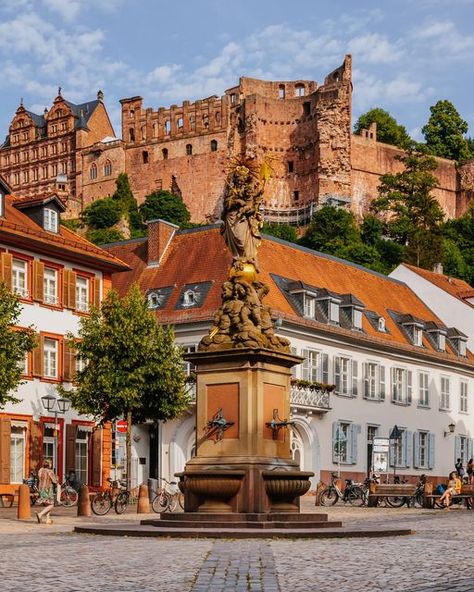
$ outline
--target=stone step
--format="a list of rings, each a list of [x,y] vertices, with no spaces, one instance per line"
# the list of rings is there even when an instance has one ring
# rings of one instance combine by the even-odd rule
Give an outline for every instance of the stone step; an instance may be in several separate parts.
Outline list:
[[[195,522],[201,521],[206,522],[210,520],[229,523],[242,522],[284,522],[288,521],[295,522],[328,522],[328,514],[320,513],[292,513],[288,512],[282,513],[219,513],[213,514],[202,512],[175,512],[173,513],[164,513],[160,515],[162,519],[172,520],[182,522],[187,522],[191,520]]]
[[[276,522],[264,521],[259,522],[242,520],[231,524],[228,522],[216,520],[209,520],[208,522],[191,520],[184,522],[185,521],[167,520],[165,517],[160,519],[146,519],[141,521],[141,525],[153,526],[159,528],[196,528],[207,529],[211,528],[254,529],[291,529],[295,530],[313,528],[337,528],[342,526],[342,521],[280,521]]]
[[[260,538],[310,538],[314,539],[339,538],[367,538],[401,536],[415,534],[411,529],[381,527],[377,528],[325,528],[303,529],[286,529],[274,528],[268,529],[208,528],[158,528],[147,525],[123,524],[117,525],[102,525],[76,526],[73,532],[110,536],[151,537],[196,538],[212,538],[237,539]]]

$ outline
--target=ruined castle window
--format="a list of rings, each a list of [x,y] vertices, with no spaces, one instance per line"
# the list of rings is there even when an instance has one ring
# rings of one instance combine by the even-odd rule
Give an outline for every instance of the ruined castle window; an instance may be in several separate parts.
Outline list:
[[[165,123],[164,128],[166,136],[167,135],[169,135],[171,130],[171,124],[169,120],[168,119]]]
[[[157,126],[155,122],[153,125],[153,137],[156,137],[157,135]]]
[[[192,146],[191,144],[187,144],[186,147],[186,154],[188,155],[192,155],[193,151]]]
[[[307,102],[303,103],[303,112],[305,116],[307,116],[311,114],[311,104],[310,102]]]
[[[107,160],[104,166],[104,176],[110,176],[112,173],[112,165],[110,161],[108,160]]]
[[[13,157],[13,160],[15,164],[19,163],[19,153],[15,153]]]
[[[60,109],[58,109],[56,113],[56,117],[58,118],[62,116],[63,115],[63,111]]]
[[[24,183],[28,183],[29,181],[29,175],[28,171],[24,171],[23,174],[23,181]]]
[[[38,169],[36,168],[32,170],[33,181],[37,181],[38,179]]]
[[[135,135],[134,130],[135,129],[131,128],[129,130],[129,140],[130,142],[134,142],[135,140]]]
[[[44,179],[48,178],[48,168],[49,167],[45,166],[43,167],[42,168],[42,178]]]
[[[67,162],[62,162],[62,174],[67,174]]]
[[[57,145],[55,144],[54,143],[51,147],[51,151],[52,155],[56,155],[57,153]]]
[[[167,148],[163,148],[162,151],[162,156],[164,160],[168,159],[168,150]]]
[[[17,185],[19,184],[20,180],[20,178],[19,173],[15,173],[14,176],[14,184]]]
[[[47,147],[45,146],[43,147],[42,148],[41,152],[42,157],[47,156]]]
[[[295,202],[298,202],[299,200],[299,191],[294,191],[293,194],[293,198]]]
[[[53,163],[52,166],[52,177],[57,176],[58,172],[58,167],[57,163]]]
[[[90,173],[90,179],[93,180],[97,178],[97,167],[95,163],[93,163],[90,168],[89,175]]]
[[[141,129],[141,133],[142,139],[146,139],[146,129],[144,125]]]
[[[218,145],[217,141],[215,140],[211,140],[210,144],[210,148],[212,152],[213,152],[217,151]]]
[[[305,94],[305,88],[303,84],[296,84],[295,87],[295,96],[300,97],[304,96]]]
[[[134,118],[134,115],[135,113],[133,109],[132,108],[129,112],[129,118]]]
[[[23,140],[28,140],[28,132],[23,132],[22,137]]]
[[[288,161],[288,172],[292,173],[293,171],[294,173],[294,162],[292,161]]]
[[[150,163],[149,162],[149,155],[148,151],[143,151],[142,154],[143,163],[146,164]]]
[[[219,125],[221,124],[221,114],[220,112],[216,112],[215,117],[216,124]]]
[[[285,97],[285,87],[284,85],[280,85],[279,88],[279,99],[284,99]]]
[[[67,122],[63,122],[61,126],[62,131],[63,130],[66,130],[67,128]]]
[[[233,92],[230,96],[231,100],[231,103],[234,104],[236,103],[237,99],[237,95],[234,93]]]
[[[189,118],[190,128],[191,130],[195,130],[195,118],[192,114]]]
[[[66,152],[67,150],[67,142],[62,142],[61,145],[61,150],[62,152]]]
[[[209,117],[206,113],[206,115],[203,115],[203,124],[205,128],[208,128],[209,126]]]
[[[177,121],[178,129],[182,129],[183,127],[183,118],[181,117],[179,117]]]

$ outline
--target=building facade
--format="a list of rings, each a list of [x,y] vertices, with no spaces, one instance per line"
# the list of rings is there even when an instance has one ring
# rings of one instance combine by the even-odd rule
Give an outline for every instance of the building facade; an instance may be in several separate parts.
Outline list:
[[[264,187],[265,217],[270,222],[307,223],[316,207],[326,203],[350,207],[357,216],[362,216],[377,193],[380,174],[400,171],[400,149],[377,141],[377,131],[375,125],[356,136],[352,134],[352,58],[348,54],[340,66],[326,76],[322,85],[313,80],[266,81],[245,77],[240,78],[238,85],[226,90],[222,97],[214,96],[156,109],[145,107],[141,96],[122,99],[122,138],[116,138],[106,112],[101,92],[97,100],[75,106],[58,94],[49,112],[37,116],[20,105],[12,122],[6,141],[0,148],[0,171],[18,194],[25,195],[40,193],[54,185],[60,185],[76,202],[70,213],[72,217],[92,201],[114,193],[117,175],[124,172],[128,174],[133,192],[140,204],[151,191],[167,189],[183,197],[195,222],[216,221],[219,217],[227,167],[236,158],[251,158],[269,165],[273,174]],[[448,218],[462,214],[472,200],[474,188],[474,160],[458,168],[453,160],[438,159],[436,175],[439,182],[434,192]]]
[[[77,334],[81,317],[88,315],[92,305],[98,306],[111,285],[111,272],[128,269],[121,261],[60,225],[60,218],[65,209],[64,202],[54,194],[21,199],[8,195],[8,189],[2,182],[0,189],[0,281],[19,296],[22,307],[18,329],[33,327],[37,334],[37,347],[25,357],[22,367],[23,380],[15,395],[21,402],[7,405],[0,410],[0,485],[2,492],[14,491],[22,481],[46,459],[50,460],[61,481],[73,469],[80,481],[93,487],[100,487],[109,475],[112,455],[112,435],[110,429],[96,429],[91,417],[81,416],[71,407],[65,411],[58,402],[57,386],[61,384],[70,389],[75,372],[81,366],[65,335],[69,333]]]
[[[353,264],[270,237],[264,237],[259,253],[261,279],[271,287],[266,301],[272,308],[279,334],[290,339],[293,352],[302,357],[302,363],[295,369],[291,397],[293,428],[286,436],[292,439],[292,449],[302,468],[315,472],[314,487],[319,479],[327,481],[331,472],[339,470],[344,477],[363,478],[370,469],[372,444],[375,437],[389,438],[394,426],[399,427],[400,437],[390,443],[389,470],[413,479],[425,472],[433,481],[444,480],[459,456],[466,462],[471,457],[474,432],[472,397],[474,373],[474,358],[466,346],[466,338],[456,327],[446,326],[406,284]],[[107,250],[127,263],[133,271],[113,275],[113,285],[124,292],[132,282],[138,282],[161,323],[174,324],[177,342],[187,351],[195,350],[201,338],[207,334],[214,314],[220,304],[220,291],[232,259],[216,226],[178,232],[171,224],[156,221],[150,224],[149,237],[108,246]],[[192,406],[183,418],[163,424],[153,436],[146,426],[136,428],[142,453],[149,448],[142,474],[169,477],[182,469],[203,432],[204,426],[196,426],[195,412]],[[320,384],[336,386],[331,392]]]

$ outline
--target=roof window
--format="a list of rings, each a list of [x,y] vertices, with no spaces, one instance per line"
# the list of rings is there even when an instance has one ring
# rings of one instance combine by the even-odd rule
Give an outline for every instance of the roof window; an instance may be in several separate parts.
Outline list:
[[[428,322],[425,326],[426,332],[430,340],[434,346],[437,350],[442,352],[446,351],[446,340],[447,330],[444,326],[439,326],[434,322]]]
[[[350,328],[361,331],[362,329],[362,312],[365,306],[361,301],[352,294],[346,294],[342,296],[340,307],[343,314],[343,320],[348,323]]]
[[[43,217],[43,225],[44,229],[51,232],[58,233],[59,221],[59,216],[57,211],[51,208],[44,208]]]
[[[456,328],[452,327],[447,329],[447,336],[452,347],[459,356],[466,357],[467,353],[467,336]]]

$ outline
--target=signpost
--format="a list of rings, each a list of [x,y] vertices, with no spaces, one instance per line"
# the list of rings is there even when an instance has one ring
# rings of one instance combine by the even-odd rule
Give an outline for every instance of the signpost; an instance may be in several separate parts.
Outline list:
[[[390,442],[388,438],[381,438],[377,437],[373,439],[373,443],[372,462],[373,472],[387,474],[388,472],[389,458],[389,450]]]
[[[393,441],[394,453],[393,455],[394,459],[394,483],[396,480],[396,474],[397,458],[397,454],[398,450],[399,440],[402,434],[402,431],[397,427],[399,426],[395,425],[394,426],[391,431],[389,437],[389,439]]]
[[[116,431],[120,433],[126,433],[128,429],[128,423],[126,420],[122,419],[120,420],[118,420],[115,425],[116,427]]]

